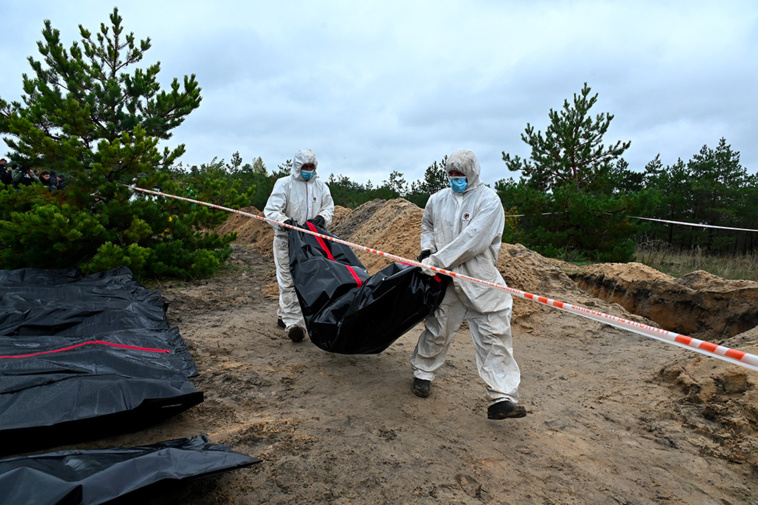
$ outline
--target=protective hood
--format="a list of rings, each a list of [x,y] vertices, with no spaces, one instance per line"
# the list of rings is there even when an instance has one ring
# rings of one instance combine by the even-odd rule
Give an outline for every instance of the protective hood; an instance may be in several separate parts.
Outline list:
[[[293,161],[292,177],[302,180],[301,171],[302,166],[309,163],[313,163],[317,170],[318,162],[315,154],[312,150],[308,149],[301,149],[297,151]]]
[[[448,173],[453,170],[459,171],[465,175],[469,184],[463,193],[471,191],[481,184],[480,177],[481,168],[477,159],[473,152],[466,150],[457,150],[451,154],[446,163],[446,169]]]

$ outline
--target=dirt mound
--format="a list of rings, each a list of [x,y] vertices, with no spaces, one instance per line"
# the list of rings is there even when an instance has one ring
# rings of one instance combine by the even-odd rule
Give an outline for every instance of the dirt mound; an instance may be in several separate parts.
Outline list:
[[[758,469],[758,373],[749,370],[724,361],[705,357],[692,358],[688,353],[662,369],[661,378],[682,390],[685,396],[676,400],[678,417],[682,423],[708,439],[702,442],[702,451],[737,463],[746,463]],[[724,346],[738,349],[753,354],[758,354],[758,327],[722,342]]]
[[[577,297],[582,297],[583,294],[562,270],[546,258],[520,244],[502,244],[497,266],[508,286],[521,291],[573,303],[578,303]],[[554,310],[537,304],[514,295],[514,322],[523,325],[526,329],[531,329],[531,324],[527,321],[534,314]]]
[[[220,234],[237,233],[236,243],[249,245],[260,253],[269,256],[273,256],[273,240],[274,232],[272,226],[264,221],[247,216],[234,213],[216,230]],[[263,216],[263,212],[252,206],[241,209],[241,211],[258,216]]]
[[[627,282],[650,281],[674,281],[674,278],[657,270],[640,263],[631,262],[629,263],[614,263],[598,264],[585,267],[584,273],[596,275],[602,275]]]
[[[420,233],[423,210],[414,204],[404,199],[374,200],[358,207],[347,218],[332,229],[335,235],[345,240],[374,249],[408,259],[415,259],[420,252]],[[355,250],[357,255],[371,275],[394,262],[381,256],[361,250]]]
[[[676,280],[676,282],[692,289],[697,290],[707,290],[713,292],[722,292],[729,293],[743,289],[755,289],[758,284],[754,281],[740,280],[730,280],[722,278],[705,271],[699,270],[685,275]]]
[[[352,214],[353,210],[348,208],[337,205],[334,209],[334,213],[332,222],[330,228],[333,229],[338,226],[347,218]]]
[[[678,279],[671,277],[639,263],[594,265],[576,273],[571,273],[571,277],[580,287],[594,296],[620,305],[630,311],[655,321],[664,329],[712,341],[730,337],[746,331],[758,325],[758,282],[748,281],[728,281],[702,271],[694,272]]]
[[[216,231],[221,234],[227,234],[233,232],[237,232],[237,238],[235,243],[248,246],[265,255],[273,257],[273,243],[274,231],[272,227],[268,222],[250,217],[234,213],[230,215],[228,219]],[[353,210],[340,206],[335,206],[332,227],[336,226],[351,214]],[[241,209],[241,211],[263,217],[263,212],[252,206]]]

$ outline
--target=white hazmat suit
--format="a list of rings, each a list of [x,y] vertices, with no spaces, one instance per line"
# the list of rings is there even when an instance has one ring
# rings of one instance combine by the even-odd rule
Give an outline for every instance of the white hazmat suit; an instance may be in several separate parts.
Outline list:
[[[474,282],[453,278],[439,307],[425,322],[425,329],[420,337],[411,359],[414,377],[422,380],[433,381],[436,372],[443,364],[453,338],[463,321],[467,321],[475,347],[478,373],[486,385],[486,395],[491,405],[504,400],[517,404],[520,371],[513,355],[510,321],[513,301],[509,293]],[[457,170],[466,176],[468,183],[463,193],[456,193],[448,187],[431,196],[425,208],[422,222],[421,249],[433,252],[425,264],[505,286],[505,282],[496,267],[505,222],[503,206],[497,194],[481,182],[479,161],[471,151],[456,151],[447,160],[446,171]]]
[[[308,149],[301,149],[295,154],[291,175],[278,179],[275,184],[264,210],[265,217],[282,223],[291,219],[301,224],[320,215],[325,220],[325,228],[331,224],[334,212],[334,204],[328,187],[314,174],[310,180],[304,180],[301,174],[301,167],[306,164],[312,164],[317,168],[318,162],[314,153]],[[305,330],[305,324],[289,268],[288,228],[272,224],[275,231],[273,247],[277,279],[280,293],[278,314],[287,329],[295,325]]]

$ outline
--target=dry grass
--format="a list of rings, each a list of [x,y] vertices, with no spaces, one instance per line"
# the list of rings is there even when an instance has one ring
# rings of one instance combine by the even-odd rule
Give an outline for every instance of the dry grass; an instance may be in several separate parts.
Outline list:
[[[758,281],[758,254],[754,253],[727,255],[729,256],[714,256],[705,254],[699,246],[689,251],[671,250],[665,244],[637,244],[635,255],[637,261],[674,277],[680,277],[696,270],[703,270],[725,279],[740,280],[751,280]]]

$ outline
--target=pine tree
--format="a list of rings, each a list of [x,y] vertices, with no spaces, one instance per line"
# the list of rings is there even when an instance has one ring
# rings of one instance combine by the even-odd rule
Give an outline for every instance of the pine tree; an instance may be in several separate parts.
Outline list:
[[[705,224],[715,226],[753,228],[746,223],[755,223],[755,180],[740,163],[740,154],[732,149],[723,137],[714,150],[706,145],[686,163],[679,158],[675,164],[662,168],[658,157],[647,166],[647,187],[658,194],[652,216],[666,220]],[[754,242],[751,233],[667,224],[658,224],[652,228],[654,236],[666,240],[670,246],[687,250],[694,247],[701,247],[712,253],[727,253],[736,249],[749,250]],[[663,233],[664,226],[668,229]]]
[[[446,154],[439,163],[435,161],[430,165],[426,169],[423,180],[416,181],[412,182],[410,192],[404,197],[423,209],[431,195],[444,188],[449,187],[448,176],[446,169],[446,165],[448,156]]]
[[[740,163],[740,153],[732,150],[725,138],[721,138],[715,150],[704,145],[698,154],[694,155],[688,164],[692,179],[693,199],[693,216],[695,221],[716,226],[736,226],[736,216],[750,179],[745,168]],[[698,242],[711,252],[720,252],[731,248],[735,239],[735,233],[723,233],[711,227],[698,233],[699,237]]]
[[[390,173],[388,180],[383,181],[381,187],[394,195],[392,198],[402,197],[406,195],[408,191],[408,185],[404,178],[402,173],[395,170]]]
[[[598,98],[585,83],[579,94],[574,94],[572,103],[565,99],[562,111],[549,110],[550,123],[544,134],[529,123],[520,138],[531,147],[531,155],[526,159],[503,152],[502,156],[507,168],[514,172],[522,172],[519,184],[497,183],[505,207],[516,213],[528,214],[520,220],[521,230],[511,231],[510,236],[522,238],[527,245],[547,255],[575,258],[585,257],[602,261],[628,261],[634,252],[633,238],[637,227],[627,219],[627,214],[639,205],[641,200],[635,191],[641,184],[643,176],[631,178],[627,163],[620,157],[631,143],[618,141],[609,147],[602,142],[614,116],[602,112],[593,118],[590,113]]]
[[[23,76],[23,100],[9,103],[0,97],[0,131],[9,147],[15,151],[13,160],[66,174],[67,190],[52,193],[33,187],[0,194],[0,265],[4,267],[41,266],[50,267],[79,266],[88,272],[127,264],[139,275],[208,276],[230,252],[228,244],[233,237],[199,234],[197,230],[220,220],[206,209],[175,201],[134,196],[126,184],[138,183],[141,187],[178,191],[178,185],[170,179],[172,163],[185,152],[184,144],[159,151],[158,144],[171,138],[171,133],[201,102],[200,89],[194,75],[173,80],[168,91],[162,91],[158,82],[159,62],[144,68],[137,66],[151,46],[149,38],[138,42],[132,33],[125,33],[118,10],[114,8],[108,25],[102,23],[96,35],[79,25],[80,40],[66,49],[51,21],[46,19],[38,47],[41,61],[28,57],[33,73]]]
[[[184,78],[183,87],[175,77],[169,92],[161,91],[157,79],[161,63],[135,69],[130,75],[126,70],[143,60],[144,53],[151,48],[150,38],[136,42],[133,33],[125,34],[118,9],[114,9],[110,17],[111,26],[102,25],[94,40],[92,33],[80,25],[81,44],[74,42],[67,51],[61,42],[59,30],[53,28],[50,20],[44,20],[43,41],[37,43],[43,61],[27,58],[35,74],[31,77],[23,75],[23,104],[16,102],[8,104],[0,99],[0,112],[6,119],[0,123],[1,132],[12,134],[6,141],[21,159],[41,167],[64,171],[92,189],[104,181],[128,180],[138,174],[169,166],[186,151],[184,145],[158,153],[157,142],[171,138],[171,132],[201,103],[200,89],[194,75]]]
[[[593,119],[588,112],[597,102],[598,94],[590,96],[591,88],[585,83],[579,95],[574,94],[572,104],[565,100],[561,111],[549,110],[550,123],[544,134],[540,131],[535,132],[534,127],[529,123],[520,138],[533,149],[528,160],[502,152],[503,158],[508,170],[521,172],[531,185],[541,190],[548,191],[567,184],[574,185],[577,189],[589,188],[606,181],[615,161],[630,147],[631,142],[617,141],[614,145],[605,147],[602,141],[615,115],[604,113],[599,114]]]

